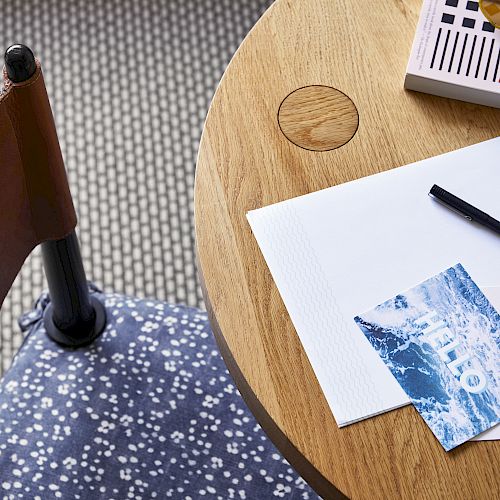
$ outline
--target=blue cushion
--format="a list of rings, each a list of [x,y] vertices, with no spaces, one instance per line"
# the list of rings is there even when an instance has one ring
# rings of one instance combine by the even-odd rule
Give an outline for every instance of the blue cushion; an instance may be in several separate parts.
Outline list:
[[[122,500],[126,499],[179,498],[189,499],[210,498],[228,499],[317,498],[310,488],[291,468],[264,434],[238,393],[219,354],[205,313],[193,309],[95,291],[106,304],[108,319],[106,330],[91,346],[75,349],[62,348],[47,338],[41,319],[49,298],[45,295],[38,301],[35,309],[20,320],[26,338],[10,369],[0,383],[0,488],[5,498],[74,499],[100,498]]]

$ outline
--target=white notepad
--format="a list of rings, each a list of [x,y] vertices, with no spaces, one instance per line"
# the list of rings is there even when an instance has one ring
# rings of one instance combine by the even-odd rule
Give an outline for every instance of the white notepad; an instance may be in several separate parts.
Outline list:
[[[343,426],[373,415],[407,404],[409,399],[354,322],[353,317],[461,261],[481,289],[500,285],[500,236],[469,222],[432,200],[427,194],[433,184],[437,184],[500,220],[500,137],[470,147],[249,212],[247,217],[338,425]]]

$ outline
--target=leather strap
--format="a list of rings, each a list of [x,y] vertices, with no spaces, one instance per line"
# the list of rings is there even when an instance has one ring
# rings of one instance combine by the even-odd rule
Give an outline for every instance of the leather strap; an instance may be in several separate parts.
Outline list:
[[[53,118],[40,66],[37,61],[37,70],[29,80],[21,83],[13,83],[4,75],[6,83],[4,93],[0,95],[0,307],[22,265],[35,246],[44,241],[62,239],[74,230],[77,220],[68,184],[66,173]]]

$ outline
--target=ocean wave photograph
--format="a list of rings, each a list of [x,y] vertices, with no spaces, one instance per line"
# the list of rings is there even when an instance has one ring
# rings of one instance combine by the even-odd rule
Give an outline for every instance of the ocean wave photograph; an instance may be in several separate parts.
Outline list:
[[[500,395],[498,379],[500,364],[500,316],[460,263],[355,318],[356,323],[388,367],[443,447],[448,451],[497,424],[500,420]]]

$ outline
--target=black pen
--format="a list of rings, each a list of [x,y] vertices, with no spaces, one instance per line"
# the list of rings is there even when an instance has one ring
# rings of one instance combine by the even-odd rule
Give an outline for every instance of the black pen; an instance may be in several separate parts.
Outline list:
[[[476,222],[486,227],[500,235],[500,222],[489,215],[450,193],[444,189],[434,184],[429,193],[433,197],[438,201],[439,201],[452,210],[456,212],[470,221]]]

